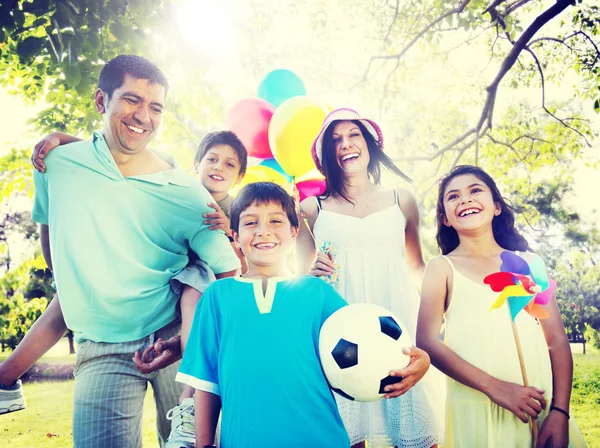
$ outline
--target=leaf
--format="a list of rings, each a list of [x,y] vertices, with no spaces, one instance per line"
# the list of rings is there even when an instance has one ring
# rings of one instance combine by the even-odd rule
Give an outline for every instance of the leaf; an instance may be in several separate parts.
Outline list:
[[[80,83],[81,79],[81,74],[79,68],[77,64],[70,64],[66,63],[63,67],[63,72],[65,76],[65,79],[70,88],[75,88]]]
[[[599,98],[595,100],[594,104],[594,108],[595,112],[600,113],[600,98]]]
[[[30,61],[39,53],[42,47],[46,41],[45,37],[41,38],[32,36],[30,36],[25,39],[17,44],[17,51],[19,58],[22,63],[26,63]]]

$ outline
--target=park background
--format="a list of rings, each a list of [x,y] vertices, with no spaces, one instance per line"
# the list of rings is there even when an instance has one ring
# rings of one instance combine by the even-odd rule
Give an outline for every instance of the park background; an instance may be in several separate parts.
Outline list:
[[[383,126],[386,153],[414,180],[411,185],[391,175],[384,175],[384,185],[409,187],[417,196],[422,218],[422,242],[426,260],[438,253],[434,242],[437,180],[456,164],[478,164],[492,175],[518,213],[518,225],[536,252],[543,256],[559,286],[556,296],[573,349],[576,367],[571,409],[590,447],[600,446],[600,235],[598,228],[600,97],[600,9],[595,1],[547,0],[162,0],[0,0],[0,328],[1,360],[5,359],[51,298],[50,275],[41,256],[37,227],[30,221],[33,189],[29,157],[33,145],[47,132],[58,130],[86,137],[101,125],[92,100],[98,75],[104,62],[121,53],[143,54],[162,68],[171,83],[162,128],[152,147],[170,152],[183,167],[190,168],[198,142],[207,132],[225,128],[226,114],[239,99],[257,96],[257,87],[268,72],[282,67],[294,71],[304,82],[308,96],[332,107],[351,106]],[[15,447],[71,447],[72,367],[75,357],[67,337],[30,371],[25,386],[28,410],[0,416],[0,445]],[[151,392],[145,404],[144,446],[156,446]]]

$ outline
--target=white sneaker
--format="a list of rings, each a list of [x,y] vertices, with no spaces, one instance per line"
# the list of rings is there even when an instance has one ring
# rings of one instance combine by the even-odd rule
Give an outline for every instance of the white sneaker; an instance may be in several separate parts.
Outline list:
[[[171,426],[171,431],[168,439],[162,448],[195,448],[196,446],[195,442],[194,419],[194,398],[185,398],[180,405],[168,411],[166,417],[167,419],[172,421]]]
[[[21,380],[17,380],[15,384],[9,387],[0,384],[0,415],[3,414],[25,409],[26,405]]]

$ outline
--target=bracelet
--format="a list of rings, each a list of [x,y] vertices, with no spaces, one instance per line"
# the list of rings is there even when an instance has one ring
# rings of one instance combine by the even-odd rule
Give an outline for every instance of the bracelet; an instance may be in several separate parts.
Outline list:
[[[568,412],[564,410],[553,405],[552,405],[550,409],[550,411],[555,410],[566,416],[569,421],[570,417],[570,416]]]

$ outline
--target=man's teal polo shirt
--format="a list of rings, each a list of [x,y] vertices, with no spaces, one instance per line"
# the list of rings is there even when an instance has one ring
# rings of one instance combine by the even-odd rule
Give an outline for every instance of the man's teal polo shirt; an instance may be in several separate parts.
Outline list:
[[[75,332],[77,339],[107,342],[121,342],[138,340],[176,320],[176,306],[178,298],[170,288],[170,279],[187,265],[189,247],[218,274],[240,268],[239,261],[224,233],[209,230],[203,223],[203,214],[212,211],[207,204],[214,201],[206,189],[197,181],[177,167],[149,175],[122,177],[102,134],[96,132],[91,140],[62,146],[50,152],[45,159],[47,173],[34,172],[35,200],[32,216],[34,221],[49,225],[50,246],[56,284],[66,325]]]

